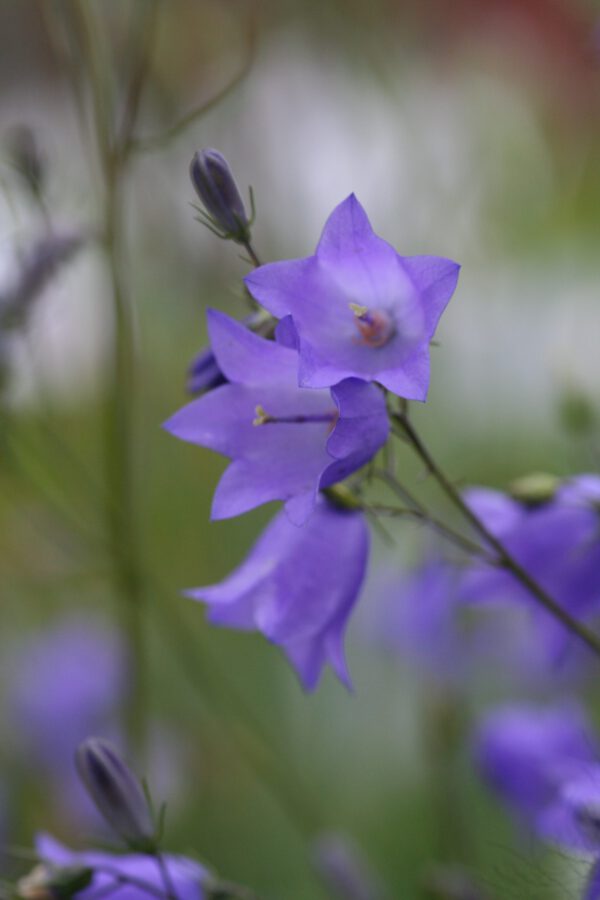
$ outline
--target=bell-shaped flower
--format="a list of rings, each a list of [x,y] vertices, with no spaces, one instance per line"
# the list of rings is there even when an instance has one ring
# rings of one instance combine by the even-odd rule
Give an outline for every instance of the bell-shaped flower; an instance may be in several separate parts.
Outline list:
[[[165,892],[163,877],[155,859],[145,854],[132,854],[122,855],[96,850],[76,852],[69,849],[47,834],[37,836],[36,849],[41,861],[59,871],[66,867],[86,867],[94,871],[90,885],[77,893],[78,900],[86,900],[109,894],[115,900],[146,900],[151,895]],[[164,855],[163,859],[176,896],[181,900],[202,900],[208,893],[204,886],[211,881],[210,873],[196,861],[180,856]]]
[[[378,382],[401,397],[422,401],[426,399],[429,380],[429,345],[441,316],[456,287],[459,265],[450,260],[433,256],[402,257],[389,244],[374,233],[363,208],[353,194],[336,207],[327,221],[315,254],[307,258],[276,262],[259,267],[245,278],[246,285],[255,299],[279,319],[290,316],[297,335],[300,361],[299,384],[304,387],[321,388],[334,385],[345,378],[352,377]]]
[[[340,679],[350,686],[343,645],[345,629],[365,576],[369,544],[369,534],[363,512],[338,509],[324,497],[318,497],[313,516],[301,527],[294,525],[283,511],[275,517],[253,547],[245,561],[221,583],[186,591],[187,596],[209,604],[208,618],[213,624],[247,630],[259,630],[272,642],[280,645],[295,668],[305,689],[312,690],[318,683],[323,666],[328,662]]]
[[[319,490],[333,485],[364,465],[387,440],[389,425],[384,396],[379,388],[355,378],[345,380],[330,390],[308,390],[297,387],[298,354],[295,349],[260,337],[224,314],[211,310],[208,314],[208,325],[212,348],[218,365],[228,382],[187,405],[166,422],[164,427],[179,438],[217,451],[233,459],[215,491],[212,509],[213,520],[238,515],[271,500],[287,501],[288,515],[299,525],[311,514]]]

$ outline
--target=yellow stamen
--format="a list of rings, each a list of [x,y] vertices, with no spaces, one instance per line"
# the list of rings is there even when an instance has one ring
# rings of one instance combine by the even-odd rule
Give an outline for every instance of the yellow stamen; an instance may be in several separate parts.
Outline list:
[[[256,417],[252,423],[254,426],[258,426],[263,425],[270,421],[271,418],[260,404],[255,407],[255,413]]]
[[[363,318],[368,312],[368,307],[363,305],[355,304],[357,303],[349,303],[349,307],[357,318]]]

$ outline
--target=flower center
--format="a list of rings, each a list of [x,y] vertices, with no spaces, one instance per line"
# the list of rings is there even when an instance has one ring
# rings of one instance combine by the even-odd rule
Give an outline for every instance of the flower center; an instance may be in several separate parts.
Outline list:
[[[385,310],[371,310],[367,307],[351,302],[349,306],[355,317],[355,322],[361,337],[359,342],[375,348],[384,346],[394,336],[396,329],[393,319]]]

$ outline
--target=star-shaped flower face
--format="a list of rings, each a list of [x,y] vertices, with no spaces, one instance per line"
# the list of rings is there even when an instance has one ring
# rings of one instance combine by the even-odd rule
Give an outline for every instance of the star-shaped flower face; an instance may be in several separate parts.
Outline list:
[[[206,603],[210,606],[209,620],[214,624],[249,630],[258,629],[270,640],[282,647],[307,690],[316,688],[324,664],[329,663],[342,681],[349,684],[343,646],[344,632],[364,578],[368,554],[369,537],[364,515],[358,511],[340,511],[321,496],[311,517],[301,528],[293,525],[283,511],[275,517],[259,539],[244,562],[221,583],[188,591],[187,596]]]
[[[209,311],[208,318],[211,343],[218,366],[229,382],[187,405],[165,424],[166,429],[181,439],[207,447],[230,457],[233,461],[222,477],[214,496],[212,516],[217,519],[235,516],[271,500],[287,500],[288,515],[299,525],[311,514],[318,490],[341,480],[366,463],[387,440],[389,426],[384,397],[378,387],[356,379],[347,379],[331,390],[306,390],[297,386],[298,354],[296,350],[257,336],[239,323],[216,311]]]
[[[402,257],[386,242],[374,234],[363,208],[353,193],[335,209],[327,221],[315,255],[307,258],[273,263],[260,267],[246,277],[245,282],[254,298],[278,318],[290,317],[296,333],[300,359],[299,384],[305,387],[324,388],[352,376],[369,381],[377,381],[401,397],[422,401],[426,400],[429,378],[429,345],[440,317],[455,289],[460,266],[450,260],[432,256]]]

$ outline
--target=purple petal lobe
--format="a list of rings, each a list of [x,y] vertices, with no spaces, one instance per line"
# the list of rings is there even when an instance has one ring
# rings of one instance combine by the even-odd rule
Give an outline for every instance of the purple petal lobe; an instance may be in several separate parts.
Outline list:
[[[348,684],[348,675],[343,652],[343,638],[348,618],[356,601],[365,574],[369,543],[368,530],[362,513],[341,511],[319,497],[312,516],[301,528],[294,525],[284,511],[277,515],[257,542],[244,563],[221,583],[187,592],[188,596],[208,604],[212,623],[260,630],[268,639],[281,646],[296,669],[305,688],[309,691],[316,686],[324,664],[329,663],[343,681]]]

